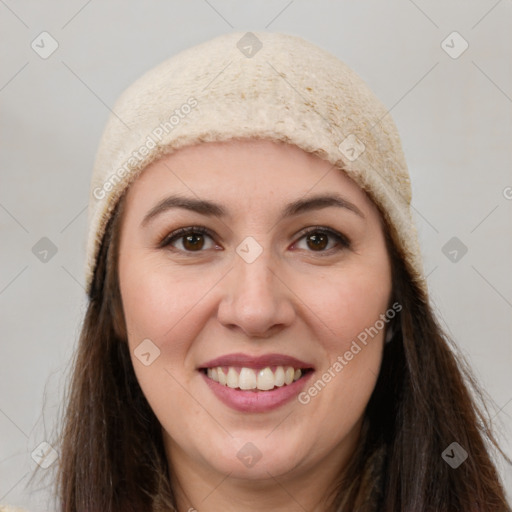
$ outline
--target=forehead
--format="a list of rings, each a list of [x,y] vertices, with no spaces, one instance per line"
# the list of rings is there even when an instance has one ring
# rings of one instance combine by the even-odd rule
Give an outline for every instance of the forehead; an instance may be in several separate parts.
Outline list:
[[[126,199],[132,209],[137,204],[148,206],[169,193],[177,193],[198,199],[216,198],[226,204],[232,204],[255,211],[262,208],[272,209],[306,196],[331,193],[347,198],[364,212],[379,215],[376,207],[364,191],[348,176],[329,162],[294,145],[262,139],[234,139],[221,142],[206,142],[184,147],[150,164],[129,188]]]

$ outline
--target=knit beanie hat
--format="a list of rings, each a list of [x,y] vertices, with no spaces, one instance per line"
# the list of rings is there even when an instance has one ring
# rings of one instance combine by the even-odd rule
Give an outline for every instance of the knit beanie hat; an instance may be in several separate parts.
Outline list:
[[[86,271],[86,289],[89,294],[105,229],[116,205],[124,191],[151,162],[184,146],[211,141],[222,141],[235,138],[261,138],[293,144],[328,161],[343,171],[362,188],[379,208],[387,224],[392,239],[414,283],[428,297],[416,229],[411,214],[411,184],[397,129],[388,111],[358,75],[331,53],[297,36],[272,32],[233,32],[225,34],[181,52],[144,74],[120,96],[106,125],[95,160],[90,192]]]

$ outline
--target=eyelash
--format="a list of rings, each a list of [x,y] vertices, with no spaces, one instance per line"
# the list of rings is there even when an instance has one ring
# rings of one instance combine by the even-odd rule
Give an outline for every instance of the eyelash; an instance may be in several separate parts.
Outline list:
[[[329,255],[334,248],[337,251],[344,249],[349,249],[351,246],[351,242],[347,237],[333,229],[321,226],[313,226],[299,233],[300,237],[298,241],[310,234],[315,233],[321,233],[333,237],[343,248],[335,247],[327,250],[315,251],[307,251],[313,253],[317,252],[319,256]],[[213,241],[214,237],[210,230],[202,226],[189,226],[191,227],[181,228],[164,237],[159,244],[159,248],[169,247],[176,240],[190,234],[200,234],[209,236]],[[170,249],[182,252],[188,255],[192,255],[196,253],[204,252],[203,250],[195,251],[184,251],[173,247]]]

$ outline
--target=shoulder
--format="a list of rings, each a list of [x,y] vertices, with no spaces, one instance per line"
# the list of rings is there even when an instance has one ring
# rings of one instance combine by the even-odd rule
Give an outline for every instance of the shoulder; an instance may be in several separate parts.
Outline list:
[[[0,512],[26,512],[26,511],[20,508],[12,506],[6,505],[1,505],[0,503]]]

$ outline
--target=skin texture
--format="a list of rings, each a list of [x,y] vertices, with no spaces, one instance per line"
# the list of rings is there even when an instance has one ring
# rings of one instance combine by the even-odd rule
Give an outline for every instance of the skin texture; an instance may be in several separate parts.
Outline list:
[[[391,269],[379,212],[370,199],[350,178],[324,160],[291,145],[261,140],[241,140],[188,146],[150,165],[128,190],[120,241],[119,280],[133,366],[142,389],[160,422],[180,511],[199,510],[249,511],[267,509],[277,511],[324,510],[323,500],[357,444],[362,415],[375,385],[381,361],[385,330],[380,330],[307,405],[295,399],[274,410],[262,413],[240,413],[223,404],[210,390],[197,368],[214,357],[237,352],[253,355],[281,353],[309,362],[315,370],[306,390],[349,349],[353,340],[391,306]],[[214,201],[225,207],[229,215],[222,220],[183,209],[169,209],[141,225],[144,216],[165,197],[175,194]],[[280,213],[288,203],[322,193],[338,194],[361,210],[364,218],[345,208],[329,206],[280,220]],[[199,235],[199,241],[188,245],[182,235],[165,248],[159,242],[177,229],[190,226],[205,226],[213,235]],[[329,235],[318,248],[302,230],[316,226],[330,228],[350,239],[348,248]],[[249,235],[263,248],[259,257],[249,264],[237,254],[236,247]],[[161,354],[147,367],[133,353],[143,339],[151,339]],[[262,457],[253,467],[245,467],[236,454],[247,442],[254,443]]]

